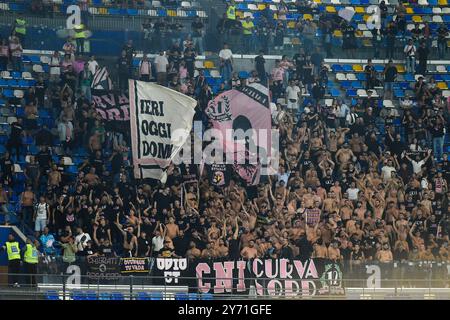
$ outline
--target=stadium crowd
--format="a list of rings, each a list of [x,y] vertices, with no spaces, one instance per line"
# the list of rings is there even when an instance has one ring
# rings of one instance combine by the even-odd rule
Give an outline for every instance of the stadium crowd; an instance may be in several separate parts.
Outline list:
[[[278,174],[264,179],[256,186],[247,186],[235,175],[224,188],[211,187],[206,173],[199,177],[199,166],[172,166],[166,185],[159,182],[133,179],[130,157],[130,133],[113,131],[96,111],[91,96],[92,77],[100,67],[94,56],[81,56],[73,38],[64,43],[62,58],[56,51],[50,60],[50,69],[22,98],[25,114],[12,124],[6,152],[1,158],[0,202],[3,214],[15,214],[7,210],[12,185],[17,182],[13,164],[26,157],[26,188],[20,195],[17,213],[26,232],[31,227],[38,242],[38,251],[47,256],[63,256],[65,262],[73,262],[76,256],[96,255],[136,257],[152,256],[169,257],[249,259],[257,257],[302,258],[321,257],[339,261],[349,260],[357,264],[368,259],[382,262],[403,261],[449,261],[450,192],[448,185],[450,166],[448,156],[443,147],[449,119],[449,105],[424,69],[423,57],[429,44],[425,35],[406,44],[404,51],[412,73],[416,65],[407,59],[415,51],[422,76],[414,86],[414,95],[388,106],[382,106],[383,97],[373,97],[369,91],[380,82],[385,88],[385,97],[392,98],[392,83],[397,75],[396,67],[389,61],[382,73],[377,74],[369,59],[366,68],[368,96],[353,103],[337,97],[329,107],[323,102],[329,71],[324,61],[329,48],[325,35],[323,46],[314,51],[308,39],[310,24],[307,19],[299,32],[305,37],[304,46],[292,57],[284,56],[272,70],[265,70],[264,47],[279,46],[276,36],[273,43],[247,42],[248,47],[258,43],[263,51],[255,58],[255,69],[247,79],[240,78],[232,58],[232,49],[227,43],[219,53],[221,75],[224,81],[218,92],[256,82],[268,84],[271,92],[273,127],[280,130],[280,168]],[[198,102],[195,119],[205,121],[204,109],[215,96],[202,70],[196,76],[195,57],[202,49],[201,22],[197,19],[192,26],[192,38],[172,41],[162,40],[155,44],[160,52],[152,62],[145,54],[136,71],[132,63],[135,53],[132,41],[126,43],[117,60],[118,89],[127,92],[127,78],[135,78],[160,84],[194,97]],[[1,44],[2,69],[24,70],[20,60],[23,49],[14,33]],[[88,155],[75,176],[67,173],[64,168],[67,157],[72,157],[80,150],[86,150]],[[56,128],[38,127],[36,117],[40,109],[47,109],[57,121]],[[29,155],[23,145],[23,137],[33,137],[40,149],[36,155]]]

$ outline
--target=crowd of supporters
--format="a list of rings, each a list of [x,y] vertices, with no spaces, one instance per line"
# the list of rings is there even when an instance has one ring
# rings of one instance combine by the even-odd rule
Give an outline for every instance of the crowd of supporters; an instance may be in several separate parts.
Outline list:
[[[100,67],[94,56],[82,56],[71,38],[62,48],[63,56],[56,52],[50,59],[50,68],[20,100],[26,113],[12,124],[6,152],[0,159],[1,175],[0,201],[2,213],[18,215],[26,233],[31,227],[40,244],[39,251],[46,256],[63,256],[69,263],[74,257],[88,255],[186,257],[245,259],[260,257],[298,258],[323,257],[339,261],[448,261],[450,191],[448,187],[450,164],[444,148],[445,135],[448,129],[449,106],[431,77],[426,75],[426,64],[419,63],[422,75],[414,86],[415,95],[383,107],[383,97],[373,97],[370,90],[380,82],[385,88],[384,97],[392,98],[392,84],[397,74],[396,68],[390,61],[381,74],[376,74],[370,60],[366,67],[368,96],[353,102],[338,98],[326,106],[324,98],[329,71],[325,63],[327,43],[313,51],[307,31],[303,25],[304,46],[291,58],[284,55],[271,71],[266,69],[263,51],[255,58],[255,69],[248,78],[240,78],[232,57],[232,49],[226,42],[219,54],[221,75],[224,81],[218,92],[256,82],[270,86],[273,127],[280,131],[280,168],[278,174],[264,179],[256,186],[247,186],[236,176],[224,188],[212,187],[205,172],[201,177],[198,166],[172,166],[166,184],[151,180],[134,180],[130,159],[130,132],[112,130],[97,112],[92,102],[91,87],[93,76]],[[118,90],[126,92],[129,77],[156,82],[197,99],[195,120],[207,122],[204,109],[215,95],[201,69],[196,76],[195,59],[203,45],[201,20],[195,20],[191,38],[168,41],[164,38],[159,42],[158,55],[152,60],[145,55],[136,71],[132,63],[135,53],[132,41],[126,43],[117,60]],[[2,71],[9,64],[12,70],[23,70],[18,52],[22,51],[20,40],[13,35],[2,45]],[[25,159],[25,189],[20,195],[16,212],[8,212],[8,205],[17,177],[14,164]],[[88,154],[75,175],[64,170],[66,157],[77,157],[81,150]],[[47,109],[57,122],[54,128],[37,125],[38,110]],[[28,154],[23,144],[23,137],[33,138],[40,151],[34,155]],[[405,46],[405,54],[410,55],[414,39]],[[258,42],[264,49],[278,44]],[[406,59],[412,72],[416,66]],[[420,46],[427,46],[426,38]]]

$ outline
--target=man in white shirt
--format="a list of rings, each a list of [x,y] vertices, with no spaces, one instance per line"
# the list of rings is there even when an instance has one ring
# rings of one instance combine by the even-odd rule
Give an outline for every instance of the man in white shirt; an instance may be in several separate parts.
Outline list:
[[[415,160],[410,158],[407,154],[406,157],[411,163],[413,167],[413,171],[415,174],[419,174],[422,170],[422,167],[427,161],[431,155],[432,150],[430,149],[428,152],[427,156],[423,159],[421,161],[418,155],[416,155]]]
[[[78,252],[82,252],[87,245],[87,242],[92,240],[89,234],[88,233],[84,233],[81,227],[78,227],[77,230],[77,235],[75,238],[75,245],[77,246]]]
[[[160,85],[166,85],[167,77],[167,70],[169,63],[167,57],[165,56],[163,51],[160,51],[159,55],[155,58],[154,62],[156,67],[157,77],[157,83]]]
[[[412,39],[410,39],[404,48],[404,52],[406,57],[406,71],[409,73],[415,73],[415,58],[416,48],[414,44]]]
[[[43,231],[47,224],[50,212],[49,209],[49,205],[45,202],[45,197],[41,196],[40,198],[40,202],[35,205],[34,222],[35,220],[35,232],[39,232]]]
[[[220,50],[219,54],[220,62],[220,71],[226,83],[227,82],[231,79],[231,77],[233,69],[233,63],[232,52],[229,48],[227,43],[224,43],[224,47]]]
[[[387,160],[381,170],[382,174],[383,180],[385,183],[391,180],[392,178],[392,172],[396,172],[396,170],[393,164],[392,160]]]
[[[88,62],[88,68],[90,72],[91,72],[94,76],[97,69],[98,67],[99,69],[99,65],[95,59],[95,56],[91,54],[90,59]]]
[[[298,102],[301,98],[301,90],[294,80],[289,80],[289,85],[286,89],[286,95],[285,95],[287,103],[287,108],[293,110],[297,110],[298,108]]]

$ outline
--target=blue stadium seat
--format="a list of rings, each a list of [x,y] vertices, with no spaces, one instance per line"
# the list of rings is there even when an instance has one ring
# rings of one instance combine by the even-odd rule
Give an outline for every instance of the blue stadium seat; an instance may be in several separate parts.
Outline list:
[[[46,292],[46,299],[49,300],[59,300],[59,297],[57,291],[54,290],[50,290]]]
[[[175,294],[175,300],[189,300],[189,297],[187,293],[182,292],[178,292],[176,293]]]
[[[360,81],[352,81],[351,83],[351,87],[354,89],[362,89],[363,87],[363,86]]]
[[[161,292],[151,292],[149,296],[150,296],[150,300],[163,300],[163,293]]]
[[[78,291],[73,291],[71,294],[72,299],[75,300],[85,300],[86,298],[86,294],[85,296],[84,292]]]
[[[344,72],[353,72],[353,70],[352,65],[342,65],[342,68]]]
[[[86,294],[86,300],[97,300],[97,295],[95,291],[87,291]]]
[[[332,67],[333,72],[337,73],[338,72],[343,72],[343,67],[341,65],[337,64],[334,64],[330,67]]]
[[[124,300],[124,295],[120,292],[113,292],[111,295],[111,300]]]
[[[356,90],[352,89],[348,89],[350,90],[347,90],[346,95],[349,97],[356,97],[357,95],[357,94]]]
[[[150,300],[150,299],[149,295],[145,292],[138,292],[136,299],[139,300]]]
[[[21,72],[16,71],[12,71],[10,74],[12,78],[17,79],[21,79],[22,77],[22,76]]]
[[[127,9],[127,14],[131,16],[137,16],[138,14],[138,10],[136,9]]]
[[[106,292],[102,292],[101,294],[100,292],[99,299],[100,300],[111,300],[111,296],[110,294]]]
[[[204,293],[200,295],[200,299],[203,300],[213,300],[213,295],[210,293]]]
[[[249,77],[249,73],[246,71],[240,71],[238,74],[239,78],[247,79]]]
[[[331,96],[334,97],[340,97],[341,95],[341,93],[339,89],[332,88],[330,91]]]
[[[198,294],[196,293],[188,293],[188,300],[199,300]]]

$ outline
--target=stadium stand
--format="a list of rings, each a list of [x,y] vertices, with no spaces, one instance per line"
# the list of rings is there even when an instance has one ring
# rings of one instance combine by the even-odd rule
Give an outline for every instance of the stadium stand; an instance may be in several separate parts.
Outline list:
[[[447,0],[425,0],[402,2],[395,0],[234,1],[221,3],[213,21],[200,3],[192,1],[136,3],[131,9],[113,5],[109,1],[95,0],[88,7],[88,17],[107,16],[113,20],[124,16],[152,18],[150,22],[143,22],[138,45],[131,40],[120,44],[120,49],[98,58],[95,46],[86,55],[72,38],[46,48],[27,46],[34,41],[57,33],[48,29],[35,39],[28,34],[22,42],[16,24],[4,28],[0,48],[0,148],[1,157],[0,224],[17,225],[35,243],[41,259],[95,256],[218,258],[242,259],[261,258],[325,258],[340,262],[449,261],[449,219],[450,135],[448,130],[450,105],[450,7]],[[269,87],[273,127],[280,130],[280,170],[269,179],[251,187],[234,174],[228,187],[213,187],[207,174],[199,175],[199,168],[194,168],[195,184],[183,179],[193,173],[178,165],[166,184],[153,180],[138,180],[133,177],[130,129],[125,118],[109,117],[103,108],[119,109],[128,105],[128,83],[129,78],[154,82],[190,96],[199,101],[194,119],[208,125],[206,110],[209,102],[222,93],[257,82]],[[88,290],[72,290],[69,297],[74,300],[122,300],[130,298],[120,292],[100,293]],[[2,0],[0,10],[25,19],[34,15],[26,4]],[[213,295],[177,292],[174,300],[211,300]],[[138,300],[162,300],[162,292],[137,292],[134,298]],[[62,1],[54,7],[54,14],[64,14],[73,1]],[[92,29],[93,38],[98,34],[107,39],[112,30]],[[56,290],[46,291],[46,300],[57,300],[61,298]],[[132,227],[125,239],[118,226]],[[183,19],[184,30],[178,39],[179,18]],[[227,18],[228,10],[234,6],[236,19]],[[379,21],[373,22],[372,9],[379,13]],[[31,30],[44,30],[38,26],[26,26]],[[1,228],[2,246],[7,237]]]

